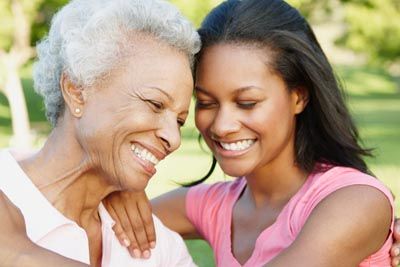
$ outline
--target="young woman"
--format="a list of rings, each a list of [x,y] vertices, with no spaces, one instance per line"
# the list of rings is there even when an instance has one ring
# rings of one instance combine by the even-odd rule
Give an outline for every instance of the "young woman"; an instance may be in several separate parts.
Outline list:
[[[195,89],[196,103],[196,126],[224,172],[238,178],[233,181],[178,189],[152,200],[153,211],[167,226],[185,237],[199,237],[208,240],[215,254],[217,266],[330,266],[389,266],[393,226],[393,199],[390,191],[372,176],[362,158],[370,153],[360,146],[357,132],[342,97],[341,90],[330,65],[309,25],[296,9],[281,0],[256,0],[236,1],[223,2],[209,14],[199,30],[203,47],[197,58]],[[134,240],[146,234],[146,229],[138,230],[129,239],[131,226],[135,229],[136,219],[131,214],[138,206],[137,194],[113,194],[107,205],[110,212],[121,223],[127,234],[120,229],[115,229],[122,239]],[[364,219],[373,210],[374,216]]]
[[[49,35],[38,46],[39,59],[35,66],[34,80],[36,91],[43,96],[47,114],[53,128],[43,147],[31,156],[21,158],[8,150],[0,151],[0,188],[1,192],[0,205],[4,207],[7,198],[21,210],[26,224],[27,234],[33,244],[23,247],[17,242],[23,240],[5,233],[0,240],[5,249],[0,249],[0,265],[32,266],[32,260],[24,256],[37,244],[69,259],[67,266],[83,263],[98,266],[116,267],[125,266],[195,266],[181,237],[167,228],[155,218],[155,227],[161,237],[149,260],[133,259],[124,247],[119,244],[112,229],[113,221],[101,203],[104,198],[112,192],[124,190],[142,191],[156,171],[155,166],[180,146],[180,128],[186,120],[193,87],[192,65],[195,55],[200,48],[200,38],[188,20],[184,18],[172,4],[162,0],[72,0],[53,17]],[[0,212],[1,226],[10,226],[8,215]],[[41,266],[57,266],[52,259]],[[23,229],[20,223],[15,223],[15,229]]]

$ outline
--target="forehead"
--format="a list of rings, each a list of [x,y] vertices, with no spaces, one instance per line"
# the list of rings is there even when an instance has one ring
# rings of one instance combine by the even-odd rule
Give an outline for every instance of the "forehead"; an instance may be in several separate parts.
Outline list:
[[[219,44],[206,48],[203,52],[196,69],[196,85],[205,88],[239,88],[266,82],[270,77],[275,75],[271,66],[273,55],[274,54],[265,48],[241,44]]]
[[[167,93],[171,98],[177,102],[190,102],[193,85],[193,80],[188,57],[181,51],[151,37],[131,39],[131,43],[125,47],[125,51],[122,52],[121,61],[117,63],[117,67],[108,74],[107,84],[114,89],[132,89],[139,90],[150,87],[157,88]]]

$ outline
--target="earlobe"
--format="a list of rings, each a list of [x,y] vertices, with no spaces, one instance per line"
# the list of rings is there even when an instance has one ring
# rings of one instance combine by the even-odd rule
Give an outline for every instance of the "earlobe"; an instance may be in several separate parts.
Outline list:
[[[71,114],[76,117],[80,118],[82,116],[82,112],[84,104],[84,99],[81,88],[76,86],[69,78],[65,73],[63,73],[60,80],[60,86],[63,97],[65,102],[66,108],[68,108]]]

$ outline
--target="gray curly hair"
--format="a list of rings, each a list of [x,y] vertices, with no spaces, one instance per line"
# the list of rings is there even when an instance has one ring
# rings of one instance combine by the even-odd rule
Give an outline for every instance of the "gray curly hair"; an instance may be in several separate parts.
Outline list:
[[[66,74],[73,83],[83,87],[92,85],[100,78],[106,74],[121,60],[124,41],[128,42],[129,33],[139,32],[146,33],[185,53],[193,65],[194,55],[200,50],[200,39],[197,33],[189,21],[183,17],[173,5],[163,0],[73,0],[61,9],[53,18],[48,36],[37,45],[38,59],[34,67],[34,89],[43,96],[48,120],[55,126],[64,109],[64,102],[60,88],[60,80],[62,73]]]

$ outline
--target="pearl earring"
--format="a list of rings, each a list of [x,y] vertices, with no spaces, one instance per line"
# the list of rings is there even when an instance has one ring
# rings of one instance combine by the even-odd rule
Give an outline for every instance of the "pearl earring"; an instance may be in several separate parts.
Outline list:
[[[81,113],[81,109],[79,108],[75,108],[75,112],[76,114],[80,114]]]

